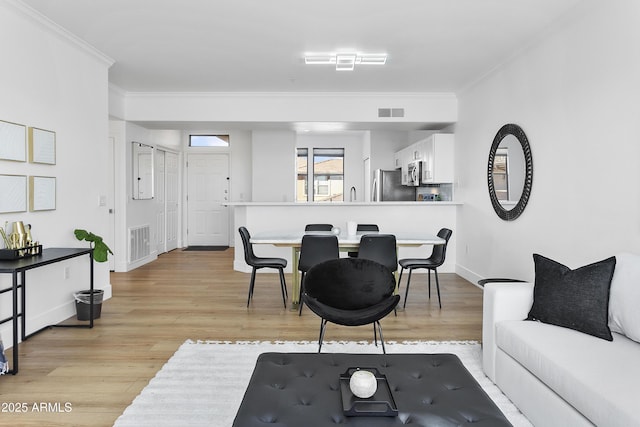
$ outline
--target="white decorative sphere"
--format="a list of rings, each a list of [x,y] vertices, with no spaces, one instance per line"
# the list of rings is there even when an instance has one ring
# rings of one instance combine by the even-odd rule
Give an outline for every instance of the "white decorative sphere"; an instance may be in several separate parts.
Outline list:
[[[365,370],[356,370],[352,375],[350,379],[350,389],[354,395],[360,398],[368,398],[374,395],[377,389],[377,381],[374,374],[372,372]]]
[[[339,227],[333,227],[331,230],[333,234],[338,235],[340,234],[341,230]]]

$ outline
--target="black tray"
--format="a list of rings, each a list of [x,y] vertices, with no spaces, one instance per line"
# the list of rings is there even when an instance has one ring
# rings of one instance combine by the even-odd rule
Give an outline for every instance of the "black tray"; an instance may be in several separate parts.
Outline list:
[[[340,375],[340,384],[343,409],[345,416],[381,416],[394,417],[398,415],[398,410],[385,375],[380,373],[376,368],[349,368],[345,373]],[[377,389],[372,397],[365,399],[359,398],[352,393],[349,386],[351,375],[357,370],[366,370],[372,372],[376,378],[377,382]]]
[[[12,260],[24,258],[32,256],[39,255],[42,253],[42,245],[38,245],[19,249],[0,249],[0,260]]]

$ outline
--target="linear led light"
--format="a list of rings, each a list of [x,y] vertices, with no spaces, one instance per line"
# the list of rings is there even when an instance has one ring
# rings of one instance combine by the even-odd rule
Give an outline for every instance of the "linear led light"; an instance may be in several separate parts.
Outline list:
[[[335,56],[319,54],[306,54],[305,57],[305,64],[312,65],[318,65],[335,64],[336,60]]]
[[[356,58],[356,54],[336,54],[336,71],[353,71],[355,66]]]
[[[368,54],[349,52],[342,52],[338,53],[309,53],[305,54],[305,64],[310,65],[335,65],[337,71],[352,71],[355,67],[356,64],[365,65],[384,65],[386,62],[387,54]]]
[[[356,59],[356,64],[377,65],[385,65],[387,58],[387,54],[360,54]]]

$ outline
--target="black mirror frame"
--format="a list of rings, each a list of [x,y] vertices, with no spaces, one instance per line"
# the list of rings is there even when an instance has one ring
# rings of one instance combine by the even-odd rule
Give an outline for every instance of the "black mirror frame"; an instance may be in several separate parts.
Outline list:
[[[510,221],[514,220],[520,216],[524,210],[528,202],[532,190],[533,172],[533,163],[531,149],[526,135],[521,127],[515,124],[506,124],[500,128],[495,136],[489,154],[487,174],[489,195],[493,208],[498,216],[505,221]],[[493,178],[493,171],[495,159],[498,147],[500,143],[507,135],[512,135],[516,137],[520,143],[524,153],[525,163],[525,176],[523,192],[517,204],[512,209],[507,210],[500,204],[495,191],[495,186]]]

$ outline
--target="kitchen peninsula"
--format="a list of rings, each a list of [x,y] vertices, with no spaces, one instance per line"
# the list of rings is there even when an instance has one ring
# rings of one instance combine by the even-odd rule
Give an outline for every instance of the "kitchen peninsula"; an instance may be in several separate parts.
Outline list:
[[[439,271],[444,272],[455,272],[456,236],[456,219],[458,207],[462,206],[462,202],[434,201],[421,202],[343,202],[321,203],[267,202],[229,202],[227,205],[233,208],[235,248],[240,249],[235,251],[234,267],[236,271],[251,272],[244,260],[241,241],[237,229],[241,226],[246,226],[251,233],[303,230],[307,223],[329,223],[346,231],[347,221],[354,221],[358,223],[378,224],[381,233],[410,233],[416,231],[431,233],[435,235],[439,229],[445,227],[455,230],[448,246],[446,262]],[[287,271],[291,271],[291,253],[290,249],[268,245],[253,246],[258,256],[280,257],[288,260]],[[404,247],[399,249],[398,258],[415,257],[427,257],[431,250],[429,247]]]

